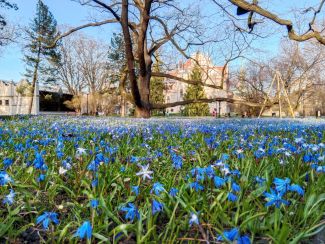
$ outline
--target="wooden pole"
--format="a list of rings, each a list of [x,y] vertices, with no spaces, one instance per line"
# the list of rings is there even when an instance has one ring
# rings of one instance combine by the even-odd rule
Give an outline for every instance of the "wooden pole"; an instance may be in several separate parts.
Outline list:
[[[269,96],[270,93],[274,82],[276,77],[276,75],[275,75],[272,80],[269,90],[267,94],[267,96],[264,101],[263,104],[263,106],[262,106],[258,117],[259,119],[262,114],[265,107],[266,101],[268,100]]]
[[[276,73],[277,79],[277,91],[278,95],[279,109],[279,117],[282,118],[282,113],[281,98],[281,91],[280,84],[279,75],[280,74]]]
[[[295,117],[291,104],[290,99],[285,87],[284,82],[281,77],[280,77],[282,85],[285,95],[286,99],[288,103],[290,112],[293,119]]]

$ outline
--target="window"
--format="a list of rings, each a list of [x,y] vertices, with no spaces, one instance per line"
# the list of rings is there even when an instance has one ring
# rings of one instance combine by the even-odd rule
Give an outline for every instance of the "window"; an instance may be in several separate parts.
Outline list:
[[[8,106],[9,106],[9,100],[5,100],[5,105]]]
[[[174,109],[171,109],[171,112],[174,112]]]
[[[2,104],[2,100],[0,100],[0,107]]]

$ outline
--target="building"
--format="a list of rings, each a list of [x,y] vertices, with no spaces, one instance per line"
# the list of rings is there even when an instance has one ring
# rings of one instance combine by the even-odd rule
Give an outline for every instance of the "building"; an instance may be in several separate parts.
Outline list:
[[[195,66],[198,63],[202,69],[202,79],[206,84],[221,85],[223,67],[215,66],[210,58],[201,53],[196,53],[192,55],[193,59],[189,59],[184,62],[179,62],[175,70],[170,71],[169,74],[186,79],[189,79],[192,71]],[[179,101],[183,101],[183,97],[186,91],[188,84],[183,82],[167,78],[164,80],[166,89],[164,93],[165,97],[165,103],[170,103]],[[228,69],[226,68],[224,79],[223,90],[211,88],[212,87],[204,87],[205,94],[209,99],[214,98],[224,98],[228,97]],[[218,103],[214,102],[209,104],[210,111],[211,115],[215,110],[219,114],[219,104],[220,106],[220,114],[225,114],[229,112],[229,105],[225,102]],[[166,109],[166,111],[170,113],[181,113],[183,106],[177,106]],[[195,59],[196,61],[192,60]]]
[[[22,80],[18,83],[11,81],[6,81],[0,80],[0,115],[6,115],[29,114],[29,108],[32,97],[28,92],[30,85],[27,80]],[[65,100],[69,100],[73,97],[68,92],[64,92],[61,88],[53,87],[43,87],[39,88],[39,84],[36,83],[34,92],[33,97],[33,101],[31,114],[36,115],[40,113],[53,112],[67,112],[72,111],[63,104]]]
[[[0,80],[0,115],[7,115],[24,114],[28,114],[28,110],[31,100],[31,96],[25,96],[23,91],[19,91],[18,87],[23,87],[28,82],[25,80],[23,80],[17,84],[12,81],[6,81]],[[39,114],[39,94],[38,83],[35,88],[33,104],[32,105],[32,114]]]

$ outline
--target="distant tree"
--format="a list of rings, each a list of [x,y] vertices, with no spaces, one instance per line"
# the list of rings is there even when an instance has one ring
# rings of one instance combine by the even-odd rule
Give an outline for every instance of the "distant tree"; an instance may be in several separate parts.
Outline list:
[[[123,118],[126,114],[126,92],[129,92],[129,88],[126,81],[127,81],[126,56],[124,47],[125,45],[122,33],[114,33],[111,39],[111,44],[108,52],[109,66],[110,79],[113,84],[119,83],[119,89],[118,94],[120,98],[119,100],[120,104],[120,113]]]
[[[5,0],[0,0],[0,8],[12,9],[17,10],[18,8],[16,4],[9,2],[11,1]],[[5,18],[1,13],[0,16],[0,30],[2,30],[7,24],[7,22]]]
[[[48,47],[58,35],[57,27],[57,23],[52,14],[49,10],[47,6],[40,0],[37,2],[36,15],[30,26],[26,32],[29,43],[25,47],[26,52],[24,60],[25,60],[27,67],[26,72],[26,76],[32,78],[32,94],[34,94],[35,86],[36,82],[40,79],[45,83],[54,82],[54,79],[56,72],[55,64],[59,63],[60,57],[59,53],[56,48],[50,50]],[[31,113],[33,101],[33,95],[30,102],[28,111]]]
[[[111,70],[110,78],[112,82],[117,83],[120,81],[124,68],[125,70],[126,64],[126,59],[124,49],[124,41],[122,33],[113,33],[113,38],[112,36],[110,46],[108,52],[109,66],[110,72]]]
[[[165,99],[164,96],[164,78],[162,77],[151,77],[150,90],[150,102],[156,104],[164,104]],[[160,56],[156,57],[156,61],[153,65],[153,69],[152,67],[153,72],[160,72],[162,71],[161,68],[162,63],[159,57]],[[152,115],[156,115],[160,113],[159,112],[163,110],[163,109],[152,110]]]
[[[1,13],[0,15],[0,47],[5,46],[14,41],[16,34],[17,34],[15,29],[13,26],[9,25],[8,24],[6,18]],[[6,0],[0,0],[0,8],[5,9],[12,9],[16,10],[18,9],[17,5]]]
[[[184,114],[187,116],[204,116],[209,115],[209,107],[207,103],[193,103],[191,104],[186,104],[184,110]],[[202,85],[188,85],[186,91],[184,95],[184,100],[189,100],[206,99],[206,96]],[[202,80],[202,74],[199,67],[196,65],[193,69],[191,74],[190,77],[191,80],[198,81]]]

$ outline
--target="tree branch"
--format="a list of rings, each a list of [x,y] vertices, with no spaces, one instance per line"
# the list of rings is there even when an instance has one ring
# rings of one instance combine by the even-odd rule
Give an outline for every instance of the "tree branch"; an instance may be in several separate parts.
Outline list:
[[[151,104],[151,109],[161,109],[178,106],[196,103],[203,103],[222,102],[226,102],[236,104],[242,104],[253,107],[262,107],[263,105],[259,103],[254,103],[232,98],[214,98],[210,99],[194,99],[182,101],[175,102],[171,103],[161,104]],[[267,104],[266,107],[270,107],[277,103],[270,103],[272,104]]]
[[[251,4],[246,1],[242,0],[228,0],[228,1],[237,6],[245,10],[254,12],[278,24],[284,26],[286,26],[288,33],[288,37],[293,40],[301,42],[315,38],[313,39],[315,39],[322,44],[325,45],[325,38],[317,31],[310,32],[300,35],[295,33],[292,22],[289,20],[283,19],[272,13],[264,9],[256,4]]]
[[[201,85],[206,87],[210,87],[216,89],[221,89],[222,91],[223,87],[222,86],[218,86],[211,84],[207,84],[201,81],[190,80],[186,79],[176,76],[169,74],[157,72],[152,72],[152,76],[157,77],[169,78],[170,79],[175,80],[189,84],[194,85]]]
[[[76,27],[72,29],[70,29],[70,30],[55,38],[54,42],[49,46],[46,48],[54,48],[59,40],[75,32],[85,28],[91,27],[95,27],[103,25],[110,23],[118,23],[118,21],[114,19],[110,19],[108,20],[107,20],[99,22],[94,22],[79,26],[80,27]]]

